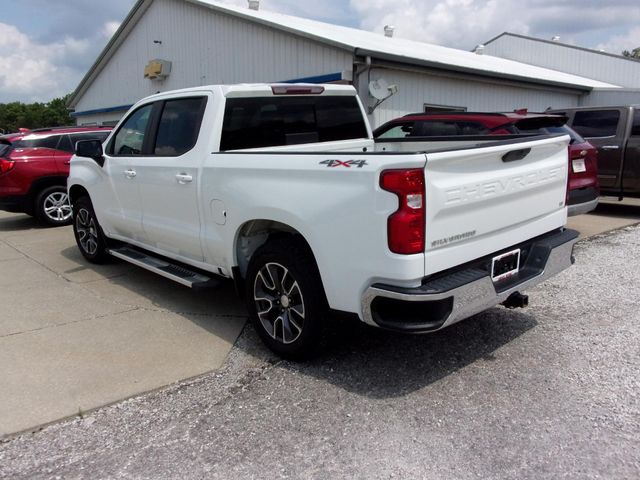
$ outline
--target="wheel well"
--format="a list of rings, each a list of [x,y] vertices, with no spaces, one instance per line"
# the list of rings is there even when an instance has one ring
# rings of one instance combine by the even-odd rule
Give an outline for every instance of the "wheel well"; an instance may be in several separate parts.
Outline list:
[[[51,177],[44,177],[34,180],[29,190],[28,196],[30,205],[33,206],[40,192],[44,189],[53,186],[66,186],[66,177],[59,177],[53,176]]]
[[[70,202],[72,205],[81,197],[85,196],[89,197],[88,191],[83,187],[79,185],[73,185],[69,190]]]
[[[240,228],[236,239],[235,254],[239,272],[242,278],[246,277],[248,266],[251,259],[257,249],[268,241],[276,237],[283,236],[297,236],[307,247],[313,257],[313,253],[309,244],[302,234],[292,227],[280,222],[269,220],[253,220],[246,223]]]

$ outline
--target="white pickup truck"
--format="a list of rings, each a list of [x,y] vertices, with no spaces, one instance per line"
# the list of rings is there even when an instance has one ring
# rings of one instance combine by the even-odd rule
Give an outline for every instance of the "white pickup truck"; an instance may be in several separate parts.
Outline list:
[[[570,266],[577,232],[566,229],[567,136],[542,136],[495,141],[496,137],[438,141],[374,141],[361,103],[352,87],[335,85],[263,85],[207,86],[163,93],[143,99],[131,108],[103,145],[98,141],[78,142],[67,185],[74,214],[73,228],[79,249],[88,260],[98,263],[113,255],[191,287],[213,287],[224,277],[233,279],[245,298],[254,325],[267,346],[284,356],[306,355],[317,343],[325,316],[332,310],[350,312],[369,325],[407,332],[433,332],[500,303],[513,307],[527,304],[521,292]]]

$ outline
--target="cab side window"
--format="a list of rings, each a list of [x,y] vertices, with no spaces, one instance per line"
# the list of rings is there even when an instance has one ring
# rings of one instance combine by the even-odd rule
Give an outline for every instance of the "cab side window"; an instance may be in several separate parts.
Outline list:
[[[197,98],[185,98],[165,101],[162,111],[159,123],[154,150],[154,154],[160,156],[178,156],[183,154],[190,150],[195,146],[200,128],[206,101],[206,97],[199,97]]]
[[[632,127],[631,135],[634,136],[640,136],[640,109],[636,109],[634,112]]]
[[[591,110],[586,111],[576,111],[573,122],[572,128],[582,136],[587,138],[615,136],[617,130],[620,114],[618,110]]]
[[[109,152],[114,155],[127,156],[133,156],[142,154],[144,140],[152,110],[154,104],[148,104],[133,112],[119,129],[114,138],[110,143]]]

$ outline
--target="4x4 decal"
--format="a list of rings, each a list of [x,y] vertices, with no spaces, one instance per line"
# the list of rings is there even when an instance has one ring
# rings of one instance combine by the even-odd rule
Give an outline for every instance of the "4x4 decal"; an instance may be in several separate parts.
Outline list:
[[[343,167],[350,168],[355,165],[357,168],[361,168],[368,164],[366,160],[349,160],[345,161],[334,159],[326,160],[319,162],[319,164],[324,165],[330,168],[339,167]]]

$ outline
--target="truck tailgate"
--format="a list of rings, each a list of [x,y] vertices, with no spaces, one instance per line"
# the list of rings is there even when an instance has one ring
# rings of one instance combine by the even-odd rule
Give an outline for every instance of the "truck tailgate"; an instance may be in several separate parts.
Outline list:
[[[561,227],[566,223],[566,195],[569,136],[557,136],[527,141],[519,141],[452,151],[428,153],[425,169],[426,189],[426,219],[425,274],[429,275],[504,249],[510,246]]]

